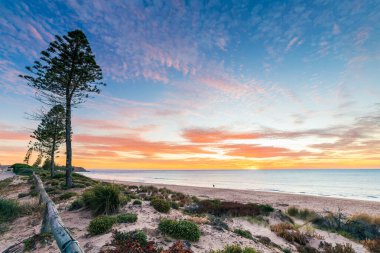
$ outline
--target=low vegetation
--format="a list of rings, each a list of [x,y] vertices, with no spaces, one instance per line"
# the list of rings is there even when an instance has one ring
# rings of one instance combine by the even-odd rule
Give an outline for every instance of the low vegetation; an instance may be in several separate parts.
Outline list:
[[[291,206],[293,207],[289,207],[287,211],[288,215],[289,215],[296,218],[309,221],[312,221],[318,217],[318,215],[315,211],[307,209],[308,208],[302,209],[298,209],[297,207]]]
[[[96,235],[103,234],[110,231],[112,228],[112,226],[117,222],[116,217],[108,216],[99,216],[91,220],[91,221],[88,228],[88,232],[92,235]]]
[[[217,216],[228,216],[237,217],[248,216],[267,215],[275,209],[268,205],[263,205],[251,203],[245,204],[236,202],[232,202],[216,200],[202,200],[197,203],[197,205],[195,209],[189,212],[200,213],[206,213],[211,214]]]
[[[92,235],[96,235],[103,234],[109,232],[112,228],[113,225],[117,223],[133,223],[137,221],[137,215],[135,214],[129,213],[125,213],[123,214],[122,214],[111,216],[104,215],[96,217],[93,219],[91,221],[88,228],[88,232]]]
[[[211,251],[208,253],[257,253],[256,249],[255,249],[251,247],[244,247],[246,248],[239,246],[241,245],[226,245],[224,249],[215,251]]]
[[[372,253],[380,253],[380,238],[372,240],[367,240],[363,241],[363,245]]]
[[[169,212],[171,207],[171,203],[170,202],[163,199],[157,198],[155,198],[151,200],[151,204],[156,211],[163,213],[167,213]]]
[[[121,204],[120,192],[120,188],[114,185],[105,184],[104,186],[99,184],[85,191],[82,196],[83,201],[86,207],[90,209],[95,215],[107,215],[115,213],[119,208]]]
[[[294,225],[287,223],[278,223],[280,224],[272,225],[270,227],[271,231],[275,233],[278,236],[285,239],[287,241],[291,243],[296,243],[300,245],[306,245],[308,242],[308,236],[304,233],[300,232]]]
[[[77,210],[83,208],[84,206],[84,201],[80,198],[75,200],[70,204],[69,209],[69,211]]]
[[[176,239],[182,239],[190,241],[198,241],[200,237],[201,233],[199,227],[194,223],[190,221],[183,220],[179,221],[166,219],[162,219],[164,220],[161,220],[158,227],[160,231]]]
[[[0,223],[10,222],[12,221],[21,215],[23,212],[22,208],[17,201],[0,198]]]
[[[112,244],[112,248],[108,248],[107,250],[101,251],[101,253],[159,253],[194,253],[190,248],[190,244],[186,242],[182,241],[178,241],[176,242],[166,250],[162,250],[162,248],[156,248],[154,241],[148,241],[146,236],[144,232],[139,230],[134,230],[136,231],[124,232],[114,231],[113,236]]]
[[[117,222],[120,223],[133,223],[137,221],[137,214],[131,213],[124,213],[126,214],[121,214],[117,215]]]
[[[240,235],[242,237],[249,239],[253,239],[253,237],[250,231],[246,230],[239,229],[235,229],[234,232],[236,234]]]
[[[38,243],[44,245],[52,241],[53,239],[52,234],[48,233],[42,233],[40,234],[36,234],[29,238],[24,240],[23,242],[24,244],[24,251],[32,251],[36,249]]]
[[[78,195],[76,194],[78,193],[72,192],[66,192],[64,193],[57,198],[60,200],[66,200],[71,198]]]
[[[318,248],[320,250],[316,252],[331,253],[355,253],[355,251],[350,244],[342,244],[336,243],[338,244],[333,245],[330,243],[325,242],[321,242]]]
[[[137,199],[133,201],[132,205],[140,205],[141,206],[142,205],[142,201]]]

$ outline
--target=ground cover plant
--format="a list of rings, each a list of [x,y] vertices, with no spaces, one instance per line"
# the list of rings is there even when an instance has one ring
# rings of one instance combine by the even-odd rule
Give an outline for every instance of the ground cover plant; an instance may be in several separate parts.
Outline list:
[[[160,231],[176,239],[182,239],[190,241],[198,241],[200,237],[201,233],[199,228],[194,222],[183,220],[178,221],[174,220],[164,219],[162,220],[161,220],[158,227]]]

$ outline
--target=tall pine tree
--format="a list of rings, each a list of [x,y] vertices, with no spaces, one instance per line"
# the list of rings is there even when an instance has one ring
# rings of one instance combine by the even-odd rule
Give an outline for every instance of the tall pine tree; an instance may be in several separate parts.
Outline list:
[[[45,103],[56,104],[58,103],[64,105],[65,109],[66,165],[66,187],[72,187],[72,149],[71,140],[72,134],[71,119],[72,107],[85,101],[91,93],[99,93],[100,89],[97,87],[105,85],[102,81],[102,70],[97,64],[89,43],[84,33],[79,30],[74,30],[63,36],[55,36],[56,40],[50,43],[48,49],[41,52],[41,56],[39,61],[35,61],[33,67],[26,67],[31,75],[20,75],[27,80],[29,86],[34,87],[38,91],[39,99]]]

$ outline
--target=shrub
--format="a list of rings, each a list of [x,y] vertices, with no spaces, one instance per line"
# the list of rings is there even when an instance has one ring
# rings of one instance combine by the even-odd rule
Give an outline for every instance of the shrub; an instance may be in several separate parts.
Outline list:
[[[22,211],[22,209],[18,203],[16,201],[12,200],[4,199],[0,198],[0,223],[8,222],[12,221],[21,215]]]
[[[323,250],[324,253],[355,253],[355,252],[350,244],[340,244],[338,243],[334,246],[330,243],[325,242],[321,241],[319,245],[319,249],[322,250]]]
[[[137,214],[131,213],[127,213],[123,214],[117,215],[117,222],[120,223],[133,223],[137,221]]]
[[[129,196],[124,195],[120,195],[120,205],[123,206],[125,205],[131,200]]]
[[[223,250],[219,250],[215,251],[213,250],[208,253],[255,253],[257,252],[254,248],[248,247],[243,248],[239,245],[227,245]]]
[[[51,241],[52,239],[52,234],[48,233],[42,233],[40,234],[36,234],[29,238],[23,241],[24,245],[24,251],[32,251],[36,249],[37,243],[46,244],[46,242]]]
[[[64,193],[58,197],[60,201],[61,200],[66,200],[72,198],[72,197],[77,195],[77,193],[73,192],[66,192]]]
[[[82,199],[80,198],[75,200],[71,203],[71,204],[69,208],[69,211],[77,210],[83,207],[84,207],[84,203]]]
[[[159,230],[165,234],[177,239],[182,239],[190,241],[198,241],[201,234],[200,230],[196,224],[192,222],[184,220],[179,221],[164,219],[160,221],[159,226]]]
[[[104,214],[108,215],[116,212],[120,206],[120,189],[113,185],[97,185],[92,188],[84,192],[82,196],[85,206],[92,210],[95,215]]]
[[[271,231],[275,233],[277,236],[281,237],[290,242],[295,242],[301,245],[306,245],[308,242],[308,238],[306,234],[302,233],[292,225],[287,223],[278,223],[280,224],[272,225],[270,227]]]
[[[147,244],[147,237],[145,233],[143,231],[139,230],[133,230],[135,231],[123,232],[115,231],[113,234],[113,242],[116,244],[121,244],[127,242],[131,242],[136,241],[142,246],[146,246]]]
[[[372,240],[365,240],[363,243],[364,246],[372,253],[380,253],[380,238]]]
[[[172,201],[171,204],[171,208],[178,210],[179,208],[179,204],[176,202]]]
[[[367,214],[361,213],[362,214],[357,214],[350,217],[349,220],[354,221],[359,221],[366,222],[366,223],[380,226],[380,216],[371,216]]]
[[[171,205],[170,202],[167,201],[162,199],[156,198],[154,198],[151,202],[151,204],[154,208],[157,211],[163,213],[168,213],[170,210]]]
[[[318,228],[323,229],[341,234],[341,235],[346,237],[351,238],[358,240],[370,240],[375,239],[380,237],[380,230],[379,226],[371,223],[368,223],[365,219],[361,218],[352,219],[346,219],[341,213],[335,214],[331,213],[325,216],[320,216],[313,220],[313,224],[315,224]]]
[[[307,209],[308,208],[303,209],[299,209],[293,206],[291,207],[289,207],[287,211],[288,215],[304,220],[312,221],[319,217],[317,213],[315,211]]]
[[[91,220],[91,221],[88,228],[88,232],[93,235],[97,235],[105,233],[111,230],[112,226],[116,223],[116,218],[111,216],[99,216]]]
[[[210,216],[209,219],[210,225],[211,225],[216,229],[221,231],[226,230],[230,229],[229,228],[228,226],[220,217]]]
[[[198,208],[194,210],[197,213],[207,213],[218,216],[229,216],[236,217],[247,216],[266,215],[275,210],[271,206],[267,205],[260,205],[252,203],[245,204],[236,202],[232,202],[216,200],[202,200],[198,202]]]
[[[36,189],[32,189],[29,194],[30,194],[31,197],[37,197],[39,193],[38,192]]]
[[[13,172],[18,175],[32,175],[33,173],[32,167],[31,166],[26,164],[16,163],[9,167],[12,168],[13,168]]]
[[[235,233],[245,238],[249,239],[253,239],[251,232],[247,230],[235,229],[234,232]]]
[[[18,198],[23,198],[30,195],[30,193],[19,193],[18,196]]]
[[[137,199],[135,200],[134,200],[132,204],[135,205],[142,205],[142,201]]]
[[[293,206],[292,206],[288,208],[287,211],[288,215],[295,217],[299,215],[299,209]]]

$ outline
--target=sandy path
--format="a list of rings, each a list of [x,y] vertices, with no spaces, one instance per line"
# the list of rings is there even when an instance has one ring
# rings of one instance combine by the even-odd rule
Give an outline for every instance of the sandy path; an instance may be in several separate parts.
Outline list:
[[[132,182],[109,180],[100,180],[102,181],[132,185],[152,185],[158,187],[165,187],[171,190],[181,192],[203,198],[216,198],[224,200],[242,202],[253,202],[270,204],[276,208],[284,210],[293,205],[302,208],[308,208],[320,212],[330,211],[337,212],[339,208],[344,214],[349,215],[360,213],[366,213],[372,215],[380,215],[380,202],[373,201],[355,200],[336,198],[313,196],[293,194],[265,192],[260,191],[224,189],[200,187],[159,184]]]

